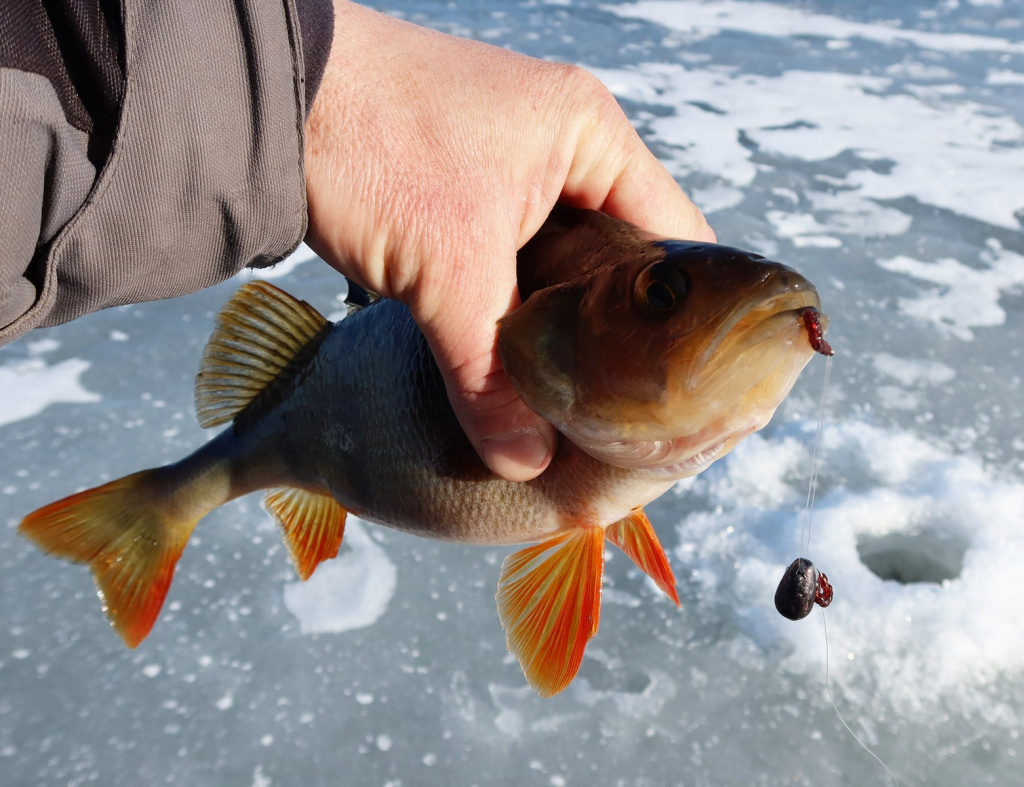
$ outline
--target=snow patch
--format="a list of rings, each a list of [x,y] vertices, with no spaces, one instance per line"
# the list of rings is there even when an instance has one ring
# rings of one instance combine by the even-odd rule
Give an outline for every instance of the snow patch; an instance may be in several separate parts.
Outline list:
[[[52,404],[61,403],[89,403],[101,401],[100,395],[86,389],[81,383],[79,378],[90,366],[90,362],[76,358],[67,359],[49,366],[41,358],[33,357],[25,360],[10,361],[0,365],[0,426],[33,417]]]
[[[873,363],[876,369],[906,386],[918,384],[929,385],[937,385],[953,379],[956,374],[954,369],[943,363],[922,359],[900,358],[887,353],[877,353],[873,358]]]
[[[301,583],[290,583],[284,587],[284,605],[298,619],[302,633],[336,633],[368,627],[376,623],[386,611],[396,588],[396,568],[381,547],[370,538],[361,520],[349,515],[346,523],[342,552],[336,559],[322,563],[308,581]]]

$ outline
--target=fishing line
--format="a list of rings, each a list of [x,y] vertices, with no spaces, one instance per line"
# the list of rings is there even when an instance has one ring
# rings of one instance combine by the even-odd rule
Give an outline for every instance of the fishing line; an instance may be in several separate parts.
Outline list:
[[[801,554],[809,555],[809,547],[812,525],[812,519],[817,487],[820,462],[821,445],[823,441],[823,428],[826,412],[826,401],[832,366],[833,356],[827,356],[822,389],[819,405],[818,419],[812,455],[810,479],[804,513],[801,540],[802,547]]]
[[[825,641],[825,654],[826,658],[825,669],[825,686],[828,697],[840,721],[849,733],[860,746],[880,764],[893,781],[897,787],[899,787],[900,782],[897,776],[875,752],[856,735],[839,710],[834,698],[831,688],[829,666],[830,668],[828,637],[827,627],[824,608],[821,608],[821,617]]]
[[[809,556],[809,548],[820,463],[821,447],[823,440],[823,428],[825,420],[827,395],[833,358],[828,355],[826,362],[811,464],[810,480],[805,507],[801,537],[802,554]],[[825,686],[827,695],[838,718],[847,731],[859,745],[881,765],[897,787],[900,783],[898,777],[886,764],[853,730],[840,712],[832,692],[830,678],[830,659],[828,635],[824,604],[819,604],[824,635],[825,649]]]

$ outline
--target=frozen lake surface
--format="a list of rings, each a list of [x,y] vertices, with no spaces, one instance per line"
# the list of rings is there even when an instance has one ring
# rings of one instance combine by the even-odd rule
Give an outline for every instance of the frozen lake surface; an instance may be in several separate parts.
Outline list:
[[[192,415],[192,382],[215,312],[238,284],[233,282],[184,299],[110,310],[0,348],[0,763],[0,785],[513,785],[866,785],[892,782],[843,727],[825,692],[826,648],[820,613],[794,624],[776,615],[771,597],[786,565],[797,556],[824,363],[816,358],[770,426],[697,478],[682,483],[647,510],[673,560],[684,608],[677,610],[616,551],[607,564],[603,620],[575,683],[553,700],[534,696],[506,648],[492,599],[505,550],[440,545],[351,520],[341,555],[304,585],[298,584],[275,526],[252,495],[205,518],[181,561],[167,605],[151,636],[135,651],[126,650],[103,618],[87,570],[44,557],[14,532],[23,514],[75,490],[184,456],[207,438]],[[721,240],[790,263],[817,284],[831,321],[829,339],[836,349],[809,555],[836,587],[827,615],[829,677],[836,704],[853,729],[907,785],[1017,785],[1024,770],[1024,626],[1016,601],[1024,549],[1024,3],[999,0],[924,2],[496,2],[393,2],[379,7],[440,29],[588,67],[614,91],[647,141],[707,213]],[[337,318],[344,295],[344,282],[317,260],[298,258],[272,272],[276,283]]]

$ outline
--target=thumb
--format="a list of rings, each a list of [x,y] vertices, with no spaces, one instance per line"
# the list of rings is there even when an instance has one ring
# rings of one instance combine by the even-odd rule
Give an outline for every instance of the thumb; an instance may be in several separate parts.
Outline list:
[[[479,455],[492,472],[510,481],[526,481],[540,474],[551,461],[556,443],[555,429],[526,406],[515,390],[497,355],[497,321],[520,303],[515,283],[515,251],[507,263],[495,267],[479,264],[457,265],[447,270],[454,273],[431,303],[417,298],[412,314],[423,331],[444,379],[449,399],[461,426]],[[480,250],[470,260],[498,260],[503,258]]]

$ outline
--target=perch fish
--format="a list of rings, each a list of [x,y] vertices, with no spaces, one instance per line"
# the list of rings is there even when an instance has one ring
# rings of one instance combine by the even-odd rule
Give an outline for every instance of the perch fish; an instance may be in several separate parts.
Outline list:
[[[18,531],[52,555],[90,566],[112,625],[131,648],[148,636],[165,599],[180,555],[200,518],[232,499],[260,489],[280,526],[298,574],[304,579],[340,549],[347,514],[421,536],[471,544],[530,544],[503,561],[496,598],[501,625],[530,685],[545,697],[563,690],[578,672],[586,644],[598,632],[605,540],[618,546],[678,605],[671,564],[642,508],[681,479],[695,475],[767,423],[813,354],[827,325],[814,285],[784,265],[726,246],[661,238],[600,213],[560,206],[518,256],[518,283],[523,304],[498,323],[498,348],[505,369],[526,403],[559,430],[557,449],[549,468],[532,482],[512,483],[495,476],[484,466],[459,427],[426,341],[403,304],[383,298],[355,310],[334,325],[314,309],[264,281],[246,283],[222,309],[202,359],[196,385],[197,416],[202,427],[230,424],[219,435],[176,464],[145,470],[45,506],[24,518]]]

